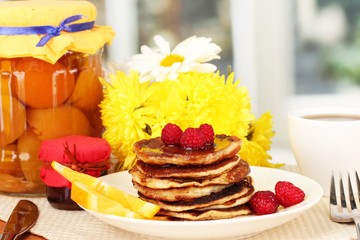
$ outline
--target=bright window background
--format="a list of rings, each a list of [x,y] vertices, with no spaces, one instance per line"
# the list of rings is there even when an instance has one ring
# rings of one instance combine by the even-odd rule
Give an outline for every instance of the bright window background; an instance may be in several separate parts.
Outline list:
[[[296,53],[295,62],[296,69],[295,76],[295,94],[306,94],[331,93],[347,91],[356,86],[360,83],[360,57],[359,53],[360,47],[360,1],[310,0],[301,1],[297,0],[297,15],[295,29],[295,49]]]
[[[359,15],[360,1],[322,0],[283,0],[261,1],[233,0],[233,33],[234,43],[242,42],[234,45],[234,62],[238,75],[244,79],[244,83],[249,86],[254,111],[258,116],[269,109],[274,115],[274,129],[276,133],[273,146],[289,148],[289,143],[287,125],[287,115],[289,111],[298,108],[322,106],[355,107],[360,108],[360,97],[358,84],[360,79],[359,36]]]

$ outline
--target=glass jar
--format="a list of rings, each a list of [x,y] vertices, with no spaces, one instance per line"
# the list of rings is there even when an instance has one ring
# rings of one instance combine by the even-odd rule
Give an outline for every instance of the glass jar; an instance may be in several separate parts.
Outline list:
[[[0,193],[23,195],[45,195],[46,186],[40,178],[40,169],[42,162],[38,156],[41,141],[72,135],[81,135],[95,137],[101,137],[103,129],[98,106],[102,99],[102,86],[98,79],[102,74],[102,54],[104,44],[112,41],[114,34],[110,27],[94,26],[90,24],[85,30],[77,30],[73,32],[60,30],[60,34],[51,36],[43,46],[38,46],[44,35],[29,34],[21,35],[0,33]],[[86,1],[6,1],[0,3],[0,28],[14,27],[21,30],[27,27],[41,27],[52,26],[57,27],[63,25],[65,20],[73,19],[66,25],[94,23],[96,16],[96,6]],[[10,15],[18,18],[6,17]]]
[[[101,137],[102,126],[98,104],[102,101],[102,86],[98,79],[102,74],[101,54],[102,48],[95,54],[88,54],[73,52],[68,52],[64,55],[54,64],[38,59],[30,57],[7,59],[0,59],[1,68],[0,73],[1,84],[0,121],[1,125],[0,140],[0,191],[11,193],[31,193],[36,194],[45,192],[45,184],[40,180],[39,170],[42,164],[38,157],[38,152],[42,141],[70,135],[80,135],[96,137]]]

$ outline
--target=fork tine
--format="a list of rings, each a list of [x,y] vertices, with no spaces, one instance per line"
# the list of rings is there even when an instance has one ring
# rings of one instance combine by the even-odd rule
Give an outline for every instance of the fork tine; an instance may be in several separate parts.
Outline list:
[[[343,181],[341,174],[340,175],[340,193],[341,207],[343,208],[347,208],[347,207],[344,190]]]
[[[335,205],[337,205],[336,193],[335,188],[334,178],[334,174],[332,173],[331,179],[330,194],[330,204]]]
[[[356,204],[353,192],[352,187],[351,178],[349,173],[347,172],[348,177],[349,191],[348,193],[349,195],[351,206],[352,211],[348,211],[350,207],[347,207],[346,198],[344,190],[344,186],[343,181],[342,174],[340,171],[340,182],[339,180],[340,187],[340,194],[341,210],[338,208],[340,207],[337,203],[335,180],[334,174],[332,171],[330,190],[330,217],[332,221],[339,222],[351,222],[351,221],[355,222],[358,239],[360,240],[360,221],[359,212],[356,208]],[[359,177],[357,172],[355,170],[356,178],[356,183],[359,190],[360,184]]]
[[[353,192],[352,187],[351,181],[349,173],[348,174],[348,181],[349,193],[350,205],[352,210],[356,209],[356,204]]]

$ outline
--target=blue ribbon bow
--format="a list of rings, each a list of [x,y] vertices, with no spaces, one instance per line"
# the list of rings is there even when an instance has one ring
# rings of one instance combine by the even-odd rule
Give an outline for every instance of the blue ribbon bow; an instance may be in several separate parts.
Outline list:
[[[43,36],[37,44],[36,47],[41,47],[45,45],[50,39],[56,36],[59,36],[61,31],[73,32],[77,32],[92,29],[94,26],[94,21],[82,23],[67,25],[78,20],[87,16],[81,15],[74,15],[67,18],[62,21],[58,27],[50,26],[43,26],[21,27],[0,27],[0,35],[38,35],[47,34]]]

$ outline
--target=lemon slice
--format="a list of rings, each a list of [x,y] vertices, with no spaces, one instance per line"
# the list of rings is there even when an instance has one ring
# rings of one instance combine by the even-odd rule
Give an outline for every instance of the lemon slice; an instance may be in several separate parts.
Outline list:
[[[141,199],[130,194],[128,194],[118,189],[107,184],[99,179],[86,174],[80,173],[73,170],[60,164],[60,163],[53,161],[51,164],[52,168],[72,183],[72,190],[74,187],[74,183],[80,183],[86,187],[91,190],[91,194],[96,193],[104,196],[114,201],[120,203],[124,207],[145,217],[151,219],[160,209],[160,207],[154,204],[141,200]],[[86,208],[86,206],[81,204],[78,201],[82,200],[81,196],[74,196],[78,200],[72,199],[77,203]],[[72,191],[72,198],[73,196],[73,189]]]

